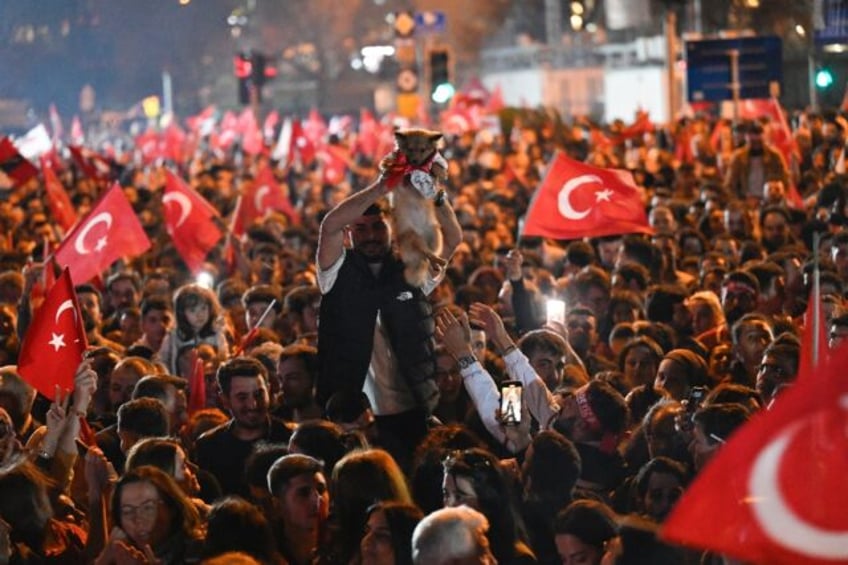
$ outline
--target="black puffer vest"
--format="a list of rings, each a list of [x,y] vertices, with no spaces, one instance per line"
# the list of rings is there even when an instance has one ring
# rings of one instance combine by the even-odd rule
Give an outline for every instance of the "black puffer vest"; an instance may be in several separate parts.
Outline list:
[[[434,324],[431,306],[421,289],[408,285],[403,278],[404,264],[394,256],[389,256],[384,262],[378,276],[374,276],[365,258],[357,252],[348,251],[332,289],[322,297],[318,325],[318,351],[320,367],[316,390],[317,401],[323,406],[332,394],[346,388],[357,391],[362,390],[371,357],[376,320],[379,311],[402,377],[414,392],[415,385],[435,377]]]

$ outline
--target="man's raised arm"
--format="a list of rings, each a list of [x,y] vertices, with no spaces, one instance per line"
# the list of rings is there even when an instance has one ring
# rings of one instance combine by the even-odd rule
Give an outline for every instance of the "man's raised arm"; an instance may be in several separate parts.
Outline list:
[[[328,269],[338,260],[342,253],[344,240],[344,228],[364,213],[367,208],[387,193],[387,187],[384,179],[381,175],[377,180],[364,189],[348,197],[327,213],[320,226],[317,254],[318,267],[322,270]]]

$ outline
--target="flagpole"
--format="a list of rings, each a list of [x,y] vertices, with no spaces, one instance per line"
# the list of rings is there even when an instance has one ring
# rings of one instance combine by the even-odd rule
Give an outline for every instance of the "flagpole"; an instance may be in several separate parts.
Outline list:
[[[814,301],[813,306],[813,319],[812,321],[813,339],[812,364],[814,368],[818,365],[820,358],[820,348],[821,348],[819,327],[821,323],[821,293],[820,270],[820,247],[821,233],[815,232],[813,238],[813,251],[814,255],[813,272],[813,286],[812,295],[810,299]]]

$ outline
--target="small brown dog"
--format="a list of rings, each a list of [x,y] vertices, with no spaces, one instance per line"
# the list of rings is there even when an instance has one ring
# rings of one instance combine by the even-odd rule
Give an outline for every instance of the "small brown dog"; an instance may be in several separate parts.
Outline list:
[[[447,163],[439,153],[437,146],[442,137],[442,133],[421,129],[404,129],[395,131],[396,149],[381,160],[380,169],[387,179],[392,192],[390,196],[394,229],[399,252],[405,266],[404,279],[412,286],[421,287],[425,282],[430,269],[438,270],[446,267],[446,262],[440,255],[443,244],[441,231],[436,217],[434,199],[439,192],[438,183],[447,179]]]

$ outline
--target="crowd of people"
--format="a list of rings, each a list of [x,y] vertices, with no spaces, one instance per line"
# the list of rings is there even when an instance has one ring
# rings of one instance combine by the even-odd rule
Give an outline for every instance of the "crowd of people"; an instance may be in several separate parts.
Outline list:
[[[187,162],[140,165],[129,153],[115,173],[154,246],[145,255],[115,264],[101,279],[75,287],[89,346],[77,369],[72,391],[58,391],[52,402],[39,395],[15,370],[20,344],[34,313],[50,250],[63,236],[45,205],[41,178],[3,192],[0,221],[6,236],[0,258],[0,563],[446,564],[451,563],[733,563],[730,557],[664,544],[657,531],[693,478],[752,415],[769,407],[798,375],[802,331],[814,270],[819,274],[829,347],[848,335],[844,296],[848,265],[848,212],[843,181],[846,122],[836,115],[798,114],[789,161],[769,142],[777,123],[757,119],[719,130],[713,117],[680,120],[673,131],[653,127],[626,136],[620,123],[599,130],[585,121],[569,127],[548,113],[515,114],[506,131],[480,130],[448,136],[441,149],[449,170],[434,210],[445,243],[423,286],[409,286],[395,251],[387,180],[344,134],[331,143],[350,150],[347,177],[337,184],[322,184],[322,163],[270,163],[302,221],[272,212],[249,226],[243,238],[227,236],[207,257],[208,286],[186,268],[164,228],[161,198],[167,167],[178,172],[227,219],[269,157],[197,150]],[[652,235],[627,234],[560,241],[520,236],[521,220],[555,150],[597,165],[630,169],[642,191]],[[68,162],[58,174],[81,218],[105,187]],[[545,313],[550,298],[566,302],[563,319]],[[189,384],[201,366],[206,396]],[[502,403],[501,385],[510,387],[508,404]]]

